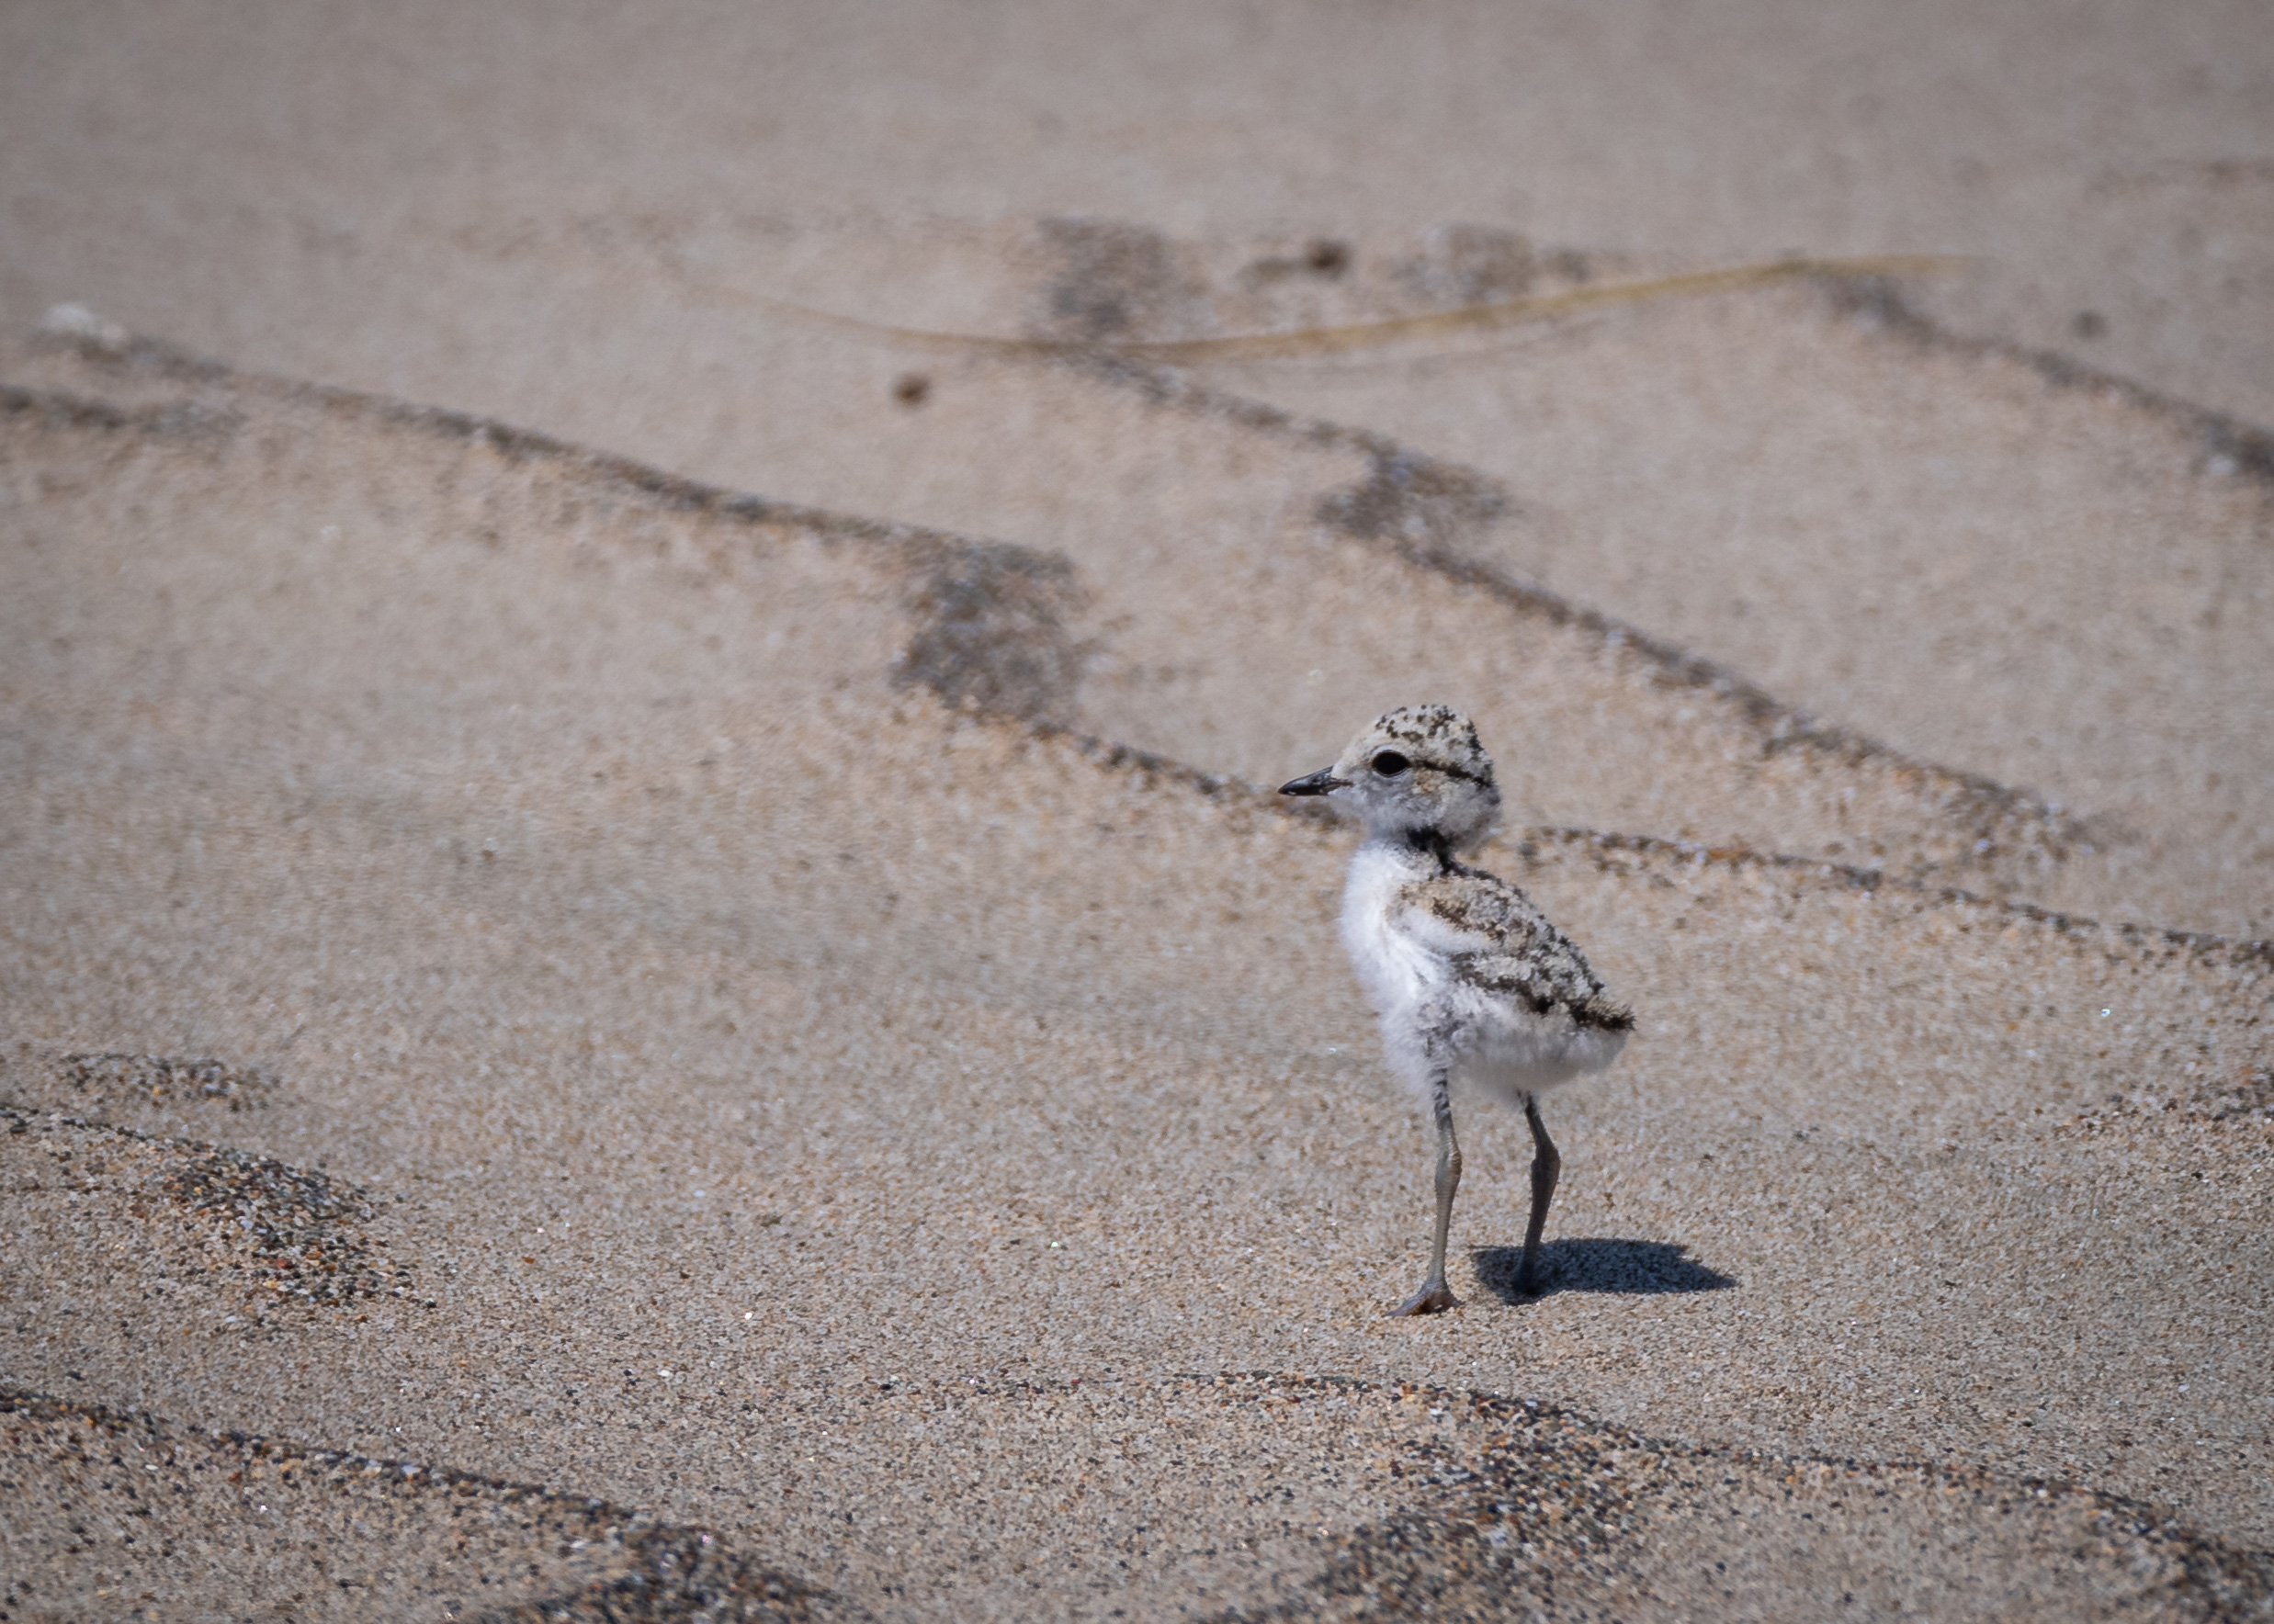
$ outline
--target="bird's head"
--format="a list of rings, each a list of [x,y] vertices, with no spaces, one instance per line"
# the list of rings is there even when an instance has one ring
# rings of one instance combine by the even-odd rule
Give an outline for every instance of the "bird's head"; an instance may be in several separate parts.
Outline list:
[[[1283,795],[1329,796],[1361,815],[1372,835],[1436,836],[1456,850],[1481,840],[1497,823],[1501,806],[1493,766],[1468,718],[1443,705],[1399,708],[1382,716],[1350,743],[1333,766],[1282,785]]]

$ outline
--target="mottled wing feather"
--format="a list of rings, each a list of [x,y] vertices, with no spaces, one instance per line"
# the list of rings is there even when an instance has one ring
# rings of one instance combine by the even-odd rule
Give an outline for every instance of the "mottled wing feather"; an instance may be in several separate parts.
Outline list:
[[[1483,991],[1544,1015],[1562,1008],[1579,1024],[1620,1032],[1632,1027],[1632,1010],[1612,998],[1579,952],[1518,888],[1488,874],[1457,865],[1448,872],[1401,889],[1394,924],[1447,960],[1456,976]]]

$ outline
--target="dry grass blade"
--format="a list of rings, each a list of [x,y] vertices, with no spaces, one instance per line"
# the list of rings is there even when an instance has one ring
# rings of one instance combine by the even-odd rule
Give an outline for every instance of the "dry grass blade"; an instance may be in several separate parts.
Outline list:
[[[673,265],[684,286],[707,297],[756,306],[792,320],[866,336],[880,343],[928,351],[1034,355],[1099,355],[1158,362],[1278,359],[1334,355],[1538,322],[1613,307],[1725,293],[1803,278],[1854,279],[1918,276],[1948,273],[1964,263],[1957,255],[1893,254],[1836,258],[1802,257],[1610,282],[1419,314],[1336,326],[1172,340],[1105,343],[934,332],[867,320],[702,280]]]

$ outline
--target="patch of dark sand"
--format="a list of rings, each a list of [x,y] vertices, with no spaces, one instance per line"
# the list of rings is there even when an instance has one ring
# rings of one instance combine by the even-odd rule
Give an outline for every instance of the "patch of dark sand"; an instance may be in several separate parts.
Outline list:
[[[875,264],[884,246],[842,238],[849,258],[863,264],[853,284],[903,309],[921,301],[926,288],[958,280],[966,291],[963,333],[1024,335],[1037,343],[1106,347],[1221,344],[1271,335],[1316,335],[1320,350],[1356,335],[1351,330],[1417,316],[1478,310],[1478,327],[1491,322],[1481,308],[1570,293],[1605,276],[1641,270],[1641,257],[1534,244],[1520,232],[1488,225],[1449,221],[1416,231],[1177,237],[1139,222],[1080,217],[957,229],[942,222],[924,231],[946,251],[925,272]],[[734,287],[693,255],[677,261],[692,295],[730,298]],[[814,296],[841,316],[848,289],[842,281]]]
[[[260,1109],[277,1086],[277,1077],[261,1067],[232,1064],[209,1057],[192,1058],[111,1053],[70,1054],[54,1058],[51,1066],[57,1080],[86,1114],[98,1114],[112,1103],[130,1103],[137,1107],[189,1103],[224,1108],[232,1112]]]
[[[392,1619],[413,1616],[512,1620],[817,1619],[861,1616],[790,1577],[729,1555],[707,1530],[664,1525],[597,1500],[413,1462],[379,1459],[239,1433],[215,1433],[99,1404],[0,1388],[0,1476],[9,1509],[0,1523],[0,1616],[25,1620],[96,1618]]]
[[[415,1300],[413,1270],[385,1257],[387,1243],[373,1232],[379,1206],[371,1195],[325,1174],[228,1146],[148,1135],[132,1129],[24,1110],[0,1101],[0,1162],[6,1169],[13,1250],[19,1256],[46,1245],[131,1257],[125,1272],[182,1313],[255,1329],[267,1325],[272,1315],[322,1309],[353,1310],[378,1301]]]
[[[1396,1396],[1440,1423],[1395,1470],[1407,1494],[1398,1515],[1334,1539],[1332,1561],[1293,1598],[1271,1608],[1231,1611],[1225,1619],[1645,1618],[1809,1619],[1842,1616],[2020,1619],[2241,1619],[2274,1617],[2274,1553],[2235,1548],[2184,1527],[2146,1506],[2070,1483],[2008,1479],[1941,1466],[1811,1460],[1670,1443],[1583,1420],[1534,1402],[1405,1387]],[[1270,1390],[1294,1399],[1336,1389],[1282,1378]]]
[[[970,543],[943,547],[921,570],[908,597],[912,630],[894,662],[895,682],[926,686],[950,704],[985,709],[1031,723],[1066,725],[1076,714],[1076,695],[1092,646],[1077,637],[1071,628],[1088,604],[1075,570],[1065,558],[1004,544]]]

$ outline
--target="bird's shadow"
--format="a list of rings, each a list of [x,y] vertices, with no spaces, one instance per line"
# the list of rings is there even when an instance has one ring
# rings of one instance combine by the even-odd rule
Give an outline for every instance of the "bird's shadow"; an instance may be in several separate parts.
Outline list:
[[[1505,1303],[1513,1303],[1566,1291],[1648,1295],[1695,1292],[1734,1288],[1738,1281],[1686,1255],[1687,1248],[1680,1244],[1614,1238],[1578,1238],[1550,1241],[1541,1246],[1537,1261],[1537,1293],[1527,1295],[1517,1285],[1522,1252],[1517,1246],[1476,1248],[1471,1256],[1479,1282]]]

